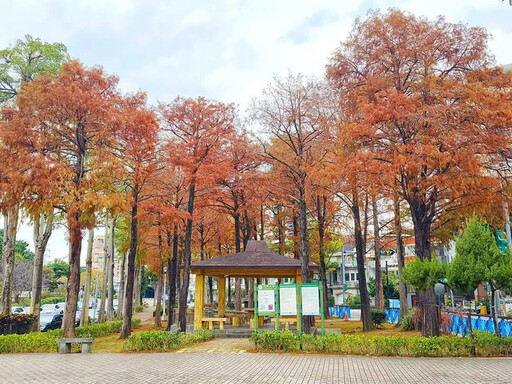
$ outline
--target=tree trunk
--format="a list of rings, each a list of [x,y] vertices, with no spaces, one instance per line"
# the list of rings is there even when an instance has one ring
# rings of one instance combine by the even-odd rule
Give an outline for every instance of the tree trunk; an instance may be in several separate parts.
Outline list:
[[[231,281],[230,277],[227,277],[227,287],[228,293],[227,291],[228,297],[228,303],[230,306],[232,302],[231,289]]]
[[[326,206],[327,198],[324,194],[323,196],[317,195],[316,200],[317,220],[318,224],[319,246],[320,274],[320,280],[322,281],[323,293],[323,297],[324,317],[327,318],[329,317],[328,295],[326,274],[327,270],[326,265],[324,251],[324,247],[326,212]]]
[[[264,208],[263,204],[261,204],[260,209],[260,240],[263,241],[264,241]]]
[[[111,224],[109,228],[110,231],[108,248],[109,252],[109,256],[108,260],[109,264],[108,271],[108,291],[107,314],[107,321],[114,321],[114,304],[113,306],[114,298],[114,279],[115,257],[114,248],[115,236],[115,227],[116,219],[112,218]]]
[[[138,221],[137,217],[138,207],[138,196],[135,196],[131,212],[131,221],[130,232],[131,238],[130,245],[130,249],[128,257],[128,267],[126,279],[126,285],[124,303],[124,307],[123,324],[120,337],[121,339],[125,339],[129,337],[131,333],[131,326],[133,307],[134,286],[135,272],[135,262],[137,247]]]
[[[431,260],[432,256],[431,251],[431,244],[430,240],[431,234],[431,209],[426,208],[425,203],[409,200],[412,222],[413,220],[415,239],[415,253],[420,260]],[[439,308],[436,303],[434,290],[433,286],[427,288],[425,292],[418,292],[417,295],[421,304],[422,318],[422,334],[424,337],[439,336],[440,332]]]
[[[310,280],[309,275],[310,247],[308,234],[307,211],[305,181],[305,175],[302,175],[299,187],[299,259],[301,263],[301,269],[302,283],[309,283]],[[314,316],[303,316],[303,330],[306,334],[310,333],[311,327],[314,326]]]
[[[40,319],[41,297],[42,288],[43,270],[44,256],[47,245],[53,229],[53,212],[45,217],[42,215],[36,215],[34,222],[34,236],[35,252],[33,272],[32,289],[31,306],[30,313],[36,318],[32,327],[33,332],[40,332]],[[43,219],[43,223],[41,223],[41,219]]]
[[[101,299],[98,318],[98,323],[102,323],[105,322],[105,312],[107,301],[107,291],[108,285],[109,265],[110,265],[109,258],[109,230],[109,222],[107,218],[105,218],[105,224],[104,247],[103,263],[102,270],[102,280]]]
[[[125,289],[126,273],[126,261],[127,257],[126,252],[125,254],[121,255],[122,259],[121,261],[120,274],[120,281],[118,299],[118,318],[121,319],[123,318],[124,308]]]
[[[176,281],[178,270],[177,271],[178,261],[178,237],[177,226],[175,223],[174,225],[172,241],[172,260],[170,257],[168,260],[168,283],[169,287],[168,308],[168,314],[167,330],[171,330],[171,326],[174,322],[174,312],[176,300],[177,280]],[[170,242],[170,232],[168,232],[167,236],[168,246]]]
[[[294,238],[293,243],[294,241],[293,248],[294,258],[298,260],[300,259],[300,253],[299,248],[300,244],[299,227],[298,218],[294,209],[292,219],[293,234]],[[283,237],[283,245],[284,243],[284,235]],[[284,250],[283,252],[280,254],[284,254]]]
[[[162,328],[162,317],[161,313],[162,305],[162,297],[164,293],[163,291],[164,281],[164,265],[162,260],[160,256],[159,276],[156,301],[155,313],[154,328]]]
[[[185,236],[184,257],[184,267],[183,278],[180,291],[179,304],[179,326],[182,332],[186,332],[186,320],[187,304],[190,276],[192,231],[193,221],[192,217],[194,209],[195,189],[195,180],[192,180],[189,189],[188,205],[187,210],[190,216],[187,220]]]
[[[92,257],[94,237],[94,228],[90,228],[88,231],[88,243],[86,259],[86,274],[84,287],[84,291],[82,303],[82,312],[80,326],[85,326],[89,324],[89,308],[90,288],[92,280]]]
[[[377,200],[376,196],[372,196],[372,201],[373,224],[374,234],[374,244],[375,266],[375,289],[376,287],[375,305],[376,309],[380,310],[384,310],[385,302],[384,298],[382,274],[381,259],[380,232],[378,217],[378,213]]]
[[[63,338],[70,338],[74,337],[75,324],[76,314],[80,284],[80,261],[82,241],[82,233],[80,223],[81,212],[77,209],[72,212],[68,212],[68,225],[70,238],[71,250],[69,260],[69,273],[66,290],[66,300],[65,311],[63,321]]]
[[[356,253],[357,269],[359,277],[358,279],[361,302],[361,320],[363,324],[363,331],[369,331],[375,329],[371,317],[370,304],[365,273],[364,248],[364,244],[363,235],[361,229],[361,225],[359,203],[357,190],[354,187],[352,195],[352,203],[351,210],[353,214],[354,222],[354,229],[356,248]]]
[[[495,332],[498,337],[501,337],[501,331],[498,325],[497,309],[496,294],[496,289],[491,284],[491,301],[492,315]]]
[[[401,216],[400,207],[400,201],[398,197],[396,197],[394,203],[394,225],[395,229],[397,246],[396,247],[396,252],[398,265],[399,287],[400,309],[400,317],[404,317],[408,310],[407,295],[407,286],[403,278],[403,271],[405,264],[405,256],[403,240],[402,235]]]
[[[209,293],[208,291],[209,303],[212,304],[213,304],[214,300],[213,283],[213,278],[210,276],[208,276],[208,283]]]
[[[241,251],[240,225],[240,219],[239,215],[236,211],[233,215],[235,227],[235,243],[236,253],[242,252]],[[235,311],[242,311],[241,294],[241,278],[235,278]],[[234,202],[235,210],[237,210],[238,204],[236,200]]]
[[[4,219],[4,238],[2,255],[3,261],[3,275],[2,298],[2,304],[3,312],[10,313],[12,304],[12,294],[14,273],[15,257],[15,248],[19,209],[18,203],[7,211],[7,215]]]

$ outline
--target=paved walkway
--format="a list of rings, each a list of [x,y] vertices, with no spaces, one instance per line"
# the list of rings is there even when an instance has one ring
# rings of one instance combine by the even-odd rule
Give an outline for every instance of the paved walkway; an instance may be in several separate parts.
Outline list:
[[[194,353],[187,352],[160,354],[155,353],[135,354],[92,354],[88,355],[74,354],[67,355],[49,354],[22,354],[0,355],[0,383],[166,383],[350,383],[434,383],[510,383],[512,379],[512,359],[498,358],[491,359],[431,358],[377,358],[353,356],[280,354],[246,353],[212,353],[199,351]]]

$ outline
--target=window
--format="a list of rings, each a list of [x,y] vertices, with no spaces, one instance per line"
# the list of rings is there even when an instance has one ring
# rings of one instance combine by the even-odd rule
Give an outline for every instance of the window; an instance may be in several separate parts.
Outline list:
[[[102,262],[103,261],[103,257],[98,257],[98,262]]]
[[[359,279],[359,275],[360,274],[356,273],[356,281],[360,280]]]
[[[345,281],[350,281],[350,274],[349,273],[345,273]]]
[[[355,274],[353,273],[351,273],[351,279],[349,280],[354,281],[355,279]]]
[[[333,281],[336,282],[338,281],[338,278],[336,270],[334,273],[333,271]]]

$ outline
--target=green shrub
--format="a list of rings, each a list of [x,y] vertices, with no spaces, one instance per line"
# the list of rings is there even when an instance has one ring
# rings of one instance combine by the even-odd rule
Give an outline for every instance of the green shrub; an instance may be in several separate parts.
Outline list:
[[[334,296],[330,295],[327,299],[328,299],[328,305],[330,306],[334,306],[335,304],[335,300]]]
[[[415,329],[415,311],[413,310],[409,310],[403,315],[405,316],[401,316],[399,323],[399,326],[402,331],[411,331]]]
[[[386,315],[384,311],[380,310],[371,310],[371,316],[373,324],[378,328],[380,328],[385,321],[386,319]]]
[[[256,331],[252,333],[250,340],[255,344],[257,350],[280,351],[290,351],[298,349],[298,339],[296,335],[291,331],[277,332],[272,332],[264,331],[262,332]]]
[[[361,307],[361,300],[360,296],[351,296],[347,301],[347,305],[348,305],[353,309],[360,309]]]
[[[116,321],[107,322],[99,324],[94,324],[82,327],[77,327],[75,330],[75,336],[77,337],[88,338],[92,337],[93,338],[105,336],[120,332],[124,321],[120,320]],[[132,319],[132,328],[136,328],[140,325],[141,321],[140,319]]]
[[[187,333],[163,331],[150,331],[140,332],[129,337],[123,344],[123,350],[128,351],[170,351],[190,345],[212,339],[214,336],[214,332],[206,329],[202,329],[193,333]]]
[[[472,347],[475,347],[477,356],[512,356],[512,338],[508,337],[501,338],[486,332],[475,332],[475,339],[452,336],[447,336],[426,338],[421,337],[385,336],[375,336],[371,337],[360,334],[329,334],[322,336],[303,335],[303,351],[310,352],[323,352],[345,354],[383,356],[425,357],[458,357],[471,356]],[[291,332],[254,332],[251,339],[258,351],[299,351],[299,337]]]
[[[55,296],[53,297],[48,297],[41,300],[41,305],[48,304],[56,304],[61,302],[65,302],[65,296]]]
[[[142,313],[144,309],[144,305],[139,305],[135,307],[135,312],[140,313],[141,311]]]
[[[18,302],[13,304],[12,306],[27,307],[31,305],[31,300],[32,299],[24,297],[26,298],[20,298]]]
[[[0,353],[41,352],[56,352],[58,348],[57,340],[62,337],[63,331],[60,329],[43,332],[34,332],[22,335],[12,335],[0,336]],[[82,327],[75,328],[75,337],[97,337],[106,336],[115,333],[120,332],[122,325],[122,321],[116,321],[97,324]],[[140,324],[140,319],[132,319],[132,327],[137,328]]]

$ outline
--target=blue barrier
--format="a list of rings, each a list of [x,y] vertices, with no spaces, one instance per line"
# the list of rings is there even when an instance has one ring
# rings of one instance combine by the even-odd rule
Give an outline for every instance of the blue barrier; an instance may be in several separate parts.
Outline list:
[[[345,318],[345,312],[350,320],[351,316],[351,312],[350,309],[352,309],[348,306],[330,306],[329,309],[329,313],[331,317]]]
[[[446,327],[446,331],[455,334],[463,336],[469,333],[468,319],[466,315],[460,316],[456,313],[442,312],[450,317],[450,323]],[[495,333],[494,323],[492,317],[477,315],[471,315],[471,326],[473,330]],[[512,321],[508,319],[501,319],[498,323],[502,336],[512,337]],[[400,313],[399,309],[388,308],[383,311],[386,313],[386,321],[390,323],[398,323],[400,319]]]
[[[395,308],[385,308],[384,311],[386,315],[386,321],[390,323],[398,323],[400,319],[400,310]]]

